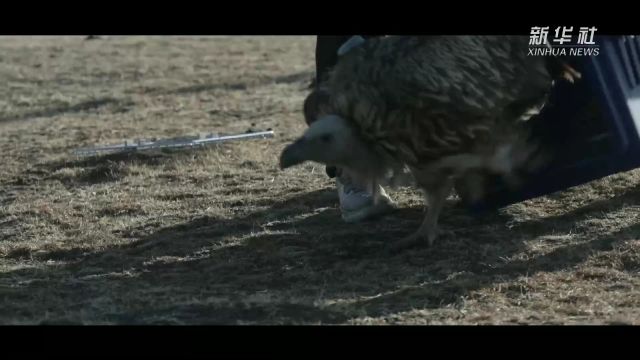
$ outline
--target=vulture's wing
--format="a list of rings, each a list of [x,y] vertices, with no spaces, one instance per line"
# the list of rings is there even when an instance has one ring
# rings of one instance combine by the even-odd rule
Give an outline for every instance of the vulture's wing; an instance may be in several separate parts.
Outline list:
[[[337,113],[355,122],[365,136],[391,150],[400,152],[408,163],[415,163],[469,150],[470,140],[487,132],[508,104],[540,97],[540,91],[550,82],[542,61],[527,57],[527,37],[487,36],[426,36],[422,37],[392,37],[370,40],[346,54],[334,70],[329,84],[331,93],[336,95],[332,102]]]

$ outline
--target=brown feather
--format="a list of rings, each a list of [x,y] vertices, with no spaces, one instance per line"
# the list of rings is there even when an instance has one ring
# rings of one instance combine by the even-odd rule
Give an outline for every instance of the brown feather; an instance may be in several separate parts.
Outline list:
[[[405,150],[394,155],[413,166],[420,166],[453,154],[470,151],[484,139],[496,143],[500,136],[510,137],[513,125],[501,117],[510,104],[520,101],[534,103],[544,96],[551,83],[543,58],[527,57],[528,38],[513,36],[418,36],[414,37],[391,37],[370,40],[346,54],[332,71],[325,85],[332,96],[329,112],[350,120],[357,126],[364,137],[374,142],[384,140]],[[486,136],[487,130],[491,131],[491,136]]]

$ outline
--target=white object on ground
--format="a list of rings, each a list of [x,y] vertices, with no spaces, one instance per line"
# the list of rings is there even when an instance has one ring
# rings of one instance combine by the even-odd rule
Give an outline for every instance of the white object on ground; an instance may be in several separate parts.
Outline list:
[[[270,130],[266,131],[247,133],[243,134],[219,136],[214,134],[204,137],[181,137],[168,139],[154,140],[137,140],[133,142],[126,141],[122,144],[82,148],[74,150],[74,154],[84,156],[94,155],[100,153],[115,153],[133,151],[168,148],[188,148],[201,147],[210,144],[219,143],[232,140],[243,140],[257,138],[270,138],[274,136],[274,132]]]

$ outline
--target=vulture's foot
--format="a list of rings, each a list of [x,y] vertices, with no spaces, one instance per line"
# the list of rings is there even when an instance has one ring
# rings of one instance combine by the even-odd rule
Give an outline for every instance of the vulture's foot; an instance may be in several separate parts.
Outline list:
[[[435,240],[437,234],[432,235],[431,237],[427,236],[421,232],[418,231],[394,243],[390,247],[391,252],[395,252],[414,247],[420,244],[426,244],[427,246],[431,246]]]
[[[414,247],[424,244],[428,247],[432,247],[437,239],[447,238],[451,238],[455,237],[455,233],[450,230],[438,228],[431,229],[427,229],[423,230],[421,229],[414,233],[394,243],[390,246],[392,252],[395,252]]]

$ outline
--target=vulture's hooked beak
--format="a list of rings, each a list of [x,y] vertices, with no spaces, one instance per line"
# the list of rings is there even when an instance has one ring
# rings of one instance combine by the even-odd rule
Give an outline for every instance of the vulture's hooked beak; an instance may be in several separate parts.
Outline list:
[[[306,141],[303,137],[288,146],[284,149],[280,157],[280,165],[281,171],[292,166],[300,164],[306,160],[301,155],[303,154],[303,150],[306,144]]]

